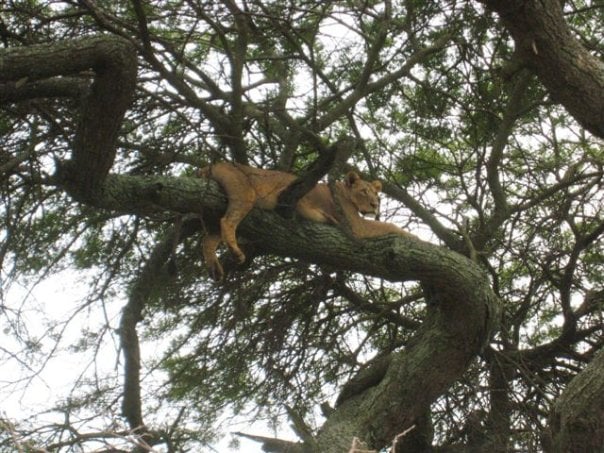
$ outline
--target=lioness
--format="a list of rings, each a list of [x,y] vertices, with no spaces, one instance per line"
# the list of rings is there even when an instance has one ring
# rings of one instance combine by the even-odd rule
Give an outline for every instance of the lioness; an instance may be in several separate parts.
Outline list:
[[[212,276],[218,281],[222,279],[224,273],[215,251],[221,242],[225,242],[240,263],[245,262],[245,255],[239,247],[236,238],[236,227],[254,207],[269,210],[275,209],[280,193],[296,180],[296,175],[278,171],[255,168],[243,165],[223,162],[201,169],[198,175],[210,178],[219,183],[226,193],[228,200],[228,206],[225,214],[220,221],[220,234],[208,233],[203,239],[203,255]],[[369,182],[361,179],[355,172],[349,172],[344,181],[338,181],[335,186],[335,193],[338,198],[342,213],[354,237],[361,238],[373,237],[392,233],[411,236],[410,234],[393,224],[364,219],[360,214],[379,214],[379,192],[382,186],[379,180]],[[321,223],[340,224],[341,217],[327,184],[319,183],[297,202],[296,211],[305,218]]]

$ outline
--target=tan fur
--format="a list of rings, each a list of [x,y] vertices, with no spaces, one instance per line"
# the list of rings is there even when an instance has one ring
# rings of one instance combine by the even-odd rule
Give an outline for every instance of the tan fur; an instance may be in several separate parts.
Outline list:
[[[208,177],[219,183],[226,193],[228,200],[228,206],[225,214],[220,221],[220,234],[207,234],[203,240],[203,255],[210,272],[217,281],[223,278],[223,269],[216,255],[216,251],[221,242],[225,242],[241,264],[245,261],[245,255],[240,249],[236,239],[236,227],[254,207],[269,210],[275,209],[280,193],[296,180],[296,175],[278,171],[268,170],[224,162],[200,169],[199,175]],[[345,219],[341,218],[328,186],[322,183],[318,184],[297,202],[296,211],[303,217],[316,222],[335,224],[345,221],[351,229],[353,236],[360,238],[374,237],[389,234],[410,235],[405,231],[393,224],[364,219],[360,214],[379,214],[379,192],[382,186],[379,181],[368,182],[363,180],[354,172],[350,172],[342,182],[337,182],[335,187],[340,206]]]

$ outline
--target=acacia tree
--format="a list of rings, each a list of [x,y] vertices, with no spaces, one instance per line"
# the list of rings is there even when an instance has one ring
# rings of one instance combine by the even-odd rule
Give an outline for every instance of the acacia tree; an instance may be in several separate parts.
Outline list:
[[[602,219],[603,137],[604,72],[601,26],[603,7],[587,2],[568,3],[563,10],[557,1],[414,2],[132,1],[10,1],[2,7],[0,68],[1,162],[4,230],[1,255],[3,285],[41,281],[66,268],[86,273],[90,292],[66,319],[55,319],[42,338],[31,336],[21,308],[6,296],[1,303],[5,329],[15,340],[15,348],[1,347],[5,362],[18,361],[36,373],[35,359],[47,365],[57,351],[70,347],[95,365],[54,408],[61,421],[28,423],[6,418],[0,427],[7,450],[19,445],[57,450],[106,444],[109,448],[182,450],[212,443],[221,413],[253,411],[251,417],[289,419],[301,440],[293,443],[247,433],[270,451],[344,452],[359,438],[370,448],[397,451],[492,451],[525,450],[580,451],[603,443],[602,340]],[[224,160],[290,171],[300,176],[298,189],[287,192],[278,213],[254,210],[238,229],[249,261],[237,267],[224,252],[225,282],[213,284],[201,262],[200,239],[225,209],[226,199],[215,182],[193,177],[196,168]],[[383,181],[388,201],[385,216],[426,240],[390,236],[356,241],[341,229],[293,218],[290,206],[320,177],[336,178],[348,167]],[[101,322],[88,321],[74,348],[64,333],[81,312],[103,314]],[[103,346],[113,341],[121,355],[118,370],[106,370]]]

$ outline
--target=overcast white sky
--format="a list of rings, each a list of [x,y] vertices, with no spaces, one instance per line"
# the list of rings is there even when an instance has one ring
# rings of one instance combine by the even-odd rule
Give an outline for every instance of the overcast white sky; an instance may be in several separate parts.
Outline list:
[[[6,330],[11,328],[6,316],[10,316],[10,309],[17,310],[26,322],[27,335],[33,339],[41,339],[41,359],[55,346],[50,338],[44,338],[48,331],[48,326],[55,320],[62,320],[74,313],[74,307],[81,306],[86,290],[74,272],[64,272],[51,277],[38,285],[29,293],[26,288],[13,287],[4,293],[4,303],[9,310],[4,312],[0,318],[0,327],[4,333],[0,357],[4,358],[7,350],[16,356],[13,360],[1,362],[0,385],[0,415],[18,424],[49,408],[68,397],[75,383],[83,374],[90,376],[97,372],[101,376],[105,373],[114,376],[117,365],[117,345],[107,334],[98,355],[103,361],[93,361],[94,350],[79,354],[70,352],[68,348],[80,341],[83,335],[81,329],[93,329],[105,323],[105,318],[110,318],[112,326],[117,326],[119,315],[123,302],[117,300],[107,305],[108,310],[101,310],[98,304],[78,313],[63,332],[64,337],[54,358],[44,364],[37,359],[30,370],[25,370],[17,364],[17,360],[29,360]],[[295,439],[295,435],[285,425],[279,433],[274,433],[263,421],[251,425],[243,421],[223,426],[223,431],[227,433],[240,431],[246,433]],[[262,453],[261,444],[239,437],[240,448],[228,448],[233,436],[227,435],[225,439],[207,452]],[[48,413],[43,417],[50,422],[63,423],[62,414]],[[142,340],[141,347],[146,347]]]

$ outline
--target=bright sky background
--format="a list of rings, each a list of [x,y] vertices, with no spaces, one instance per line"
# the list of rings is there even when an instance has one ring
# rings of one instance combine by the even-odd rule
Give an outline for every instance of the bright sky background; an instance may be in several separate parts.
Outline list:
[[[95,368],[101,377],[105,372],[114,376],[117,363],[116,349],[120,345],[113,344],[109,336],[105,336],[98,357],[104,361],[91,362],[94,351],[87,351],[81,354],[70,353],[64,349],[82,339],[81,327],[90,328],[105,322],[100,316],[113,318],[111,325],[116,326],[119,321],[119,311],[125,302],[116,301],[106,305],[116,308],[116,313],[101,312],[98,307],[93,307],[80,313],[66,329],[57,356],[45,363],[37,363],[31,370],[24,370],[17,364],[17,360],[27,360],[19,346],[5,330],[9,328],[5,312],[0,319],[0,327],[3,331],[2,352],[9,351],[17,357],[8,363],[3,362],[0,374],[0,415],[18,425],[67,397],[82,372],[93,373]],[[51,277],[39,284],[29,293],[26,288],[12,287],[3,294],[6,307],[19,310],[30,337],[43,339],[41,357],[48,353],[53,344],[50,338],[44,338],[51,315],[53,320],[66,318],[77,307],[81,305],[87,291],[74,272],[66,271]],[[230,422],[222,428],[225,433],[240,432],[271,437],[275,436],[292,440],[296,438],[286,425],[277,434],[264,423]],[[207,452],[262,453],[261,444],[237,436],[240,446],[236,449],[228,448],[233,436],[227,434],[225,439]],[[56,423],[63,423],[62,414],[48,413],[43,419]],[[141,340],[141,347],[145,348],[145,342]],[[124,362],[120,356],[119,367]],[[97,323],[92,319],[97,317]]]

